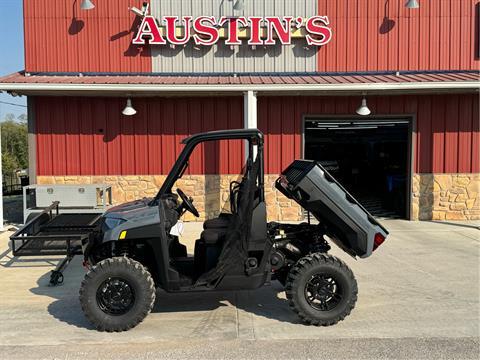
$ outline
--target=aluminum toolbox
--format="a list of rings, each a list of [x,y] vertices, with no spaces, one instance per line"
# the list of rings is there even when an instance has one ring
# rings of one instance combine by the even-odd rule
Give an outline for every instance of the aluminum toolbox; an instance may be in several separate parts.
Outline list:
[[[370,256],[374,248],[374,241],[376,236],[385,239],[389,232],[319,164],[315,161],[305,160],[296,160],[284,170],[276,182],[276,188],[289,198],[294,200],[317,218],[319,222],[325,226],[328,236],[339,246],[353,256],[366,257]]]
[[[102,184],[89,184],[67,185],[58,184],[44,185],[33,184],[23,187],[24,223],[27,223],[29,219],[38,214],[55,202],[59,202],[59,208],[61,213],[102,213],[112,206],[112,190],[110,185]]]

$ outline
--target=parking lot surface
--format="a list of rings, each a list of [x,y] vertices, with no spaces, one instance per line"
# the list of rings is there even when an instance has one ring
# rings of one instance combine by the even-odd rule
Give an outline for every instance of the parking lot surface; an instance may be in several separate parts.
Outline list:
[[[343,322],[331,327],[315,327],[303,325],[289,308],[282,288],[278,282],[254,291],[184,294],[168,294],[159,290],[154,310],[139,327],[123,333],[100,333],[92,328],[81,311],[78,299],[78,288],[84,273],[79,256],[65,271],[65,283],[60,287],[47,287],[50,272],[60,257],[15,258],[8,248],[9,231],[0,235],[0,325],[0,357],[11,359],[44,358],[105,358],[109,359],[136,358],[335,358],[444,358],[475,359],[479,357],[479,258],[480,232],[478,222],[458,223],[414,222],[392,220],[383,222],[392,233],[385,243],[368,259],[355,260],[336,248],[331,252],[346,261],[353,270],[359,284],[359,297],[356,308]],[[201,228],[200,224],[187,224],[183,240],[190,249]]]

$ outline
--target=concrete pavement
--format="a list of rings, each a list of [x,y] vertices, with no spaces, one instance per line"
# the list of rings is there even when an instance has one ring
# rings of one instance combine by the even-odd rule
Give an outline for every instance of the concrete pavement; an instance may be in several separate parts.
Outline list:
[[[281,287],[278,283],[255,291],[195,294],[169,294],[159,291],[154,311],[142,324],[129,332],[111,334],[94,331],[82,314],[78,300],[78,286],[84,274],[78,257],[65,272],[65,285],[53,288],[47,286],[49,273],[59,258],[13,258],[8,249],[8,232],[0,236],[0,284],[2,291],[0,298],[0,356],[4,358],[135,358],[253,358],[479,358],[479,252],[480,238],[479,223],[456,223],[410,222],[397,220],[384,222],[392,234],[371,258],[355,261],[337,249],[331,251],[351,265],[359,284],[359,298],[356,307],[348,319],[332,327],[320,328],[303,325],[290,310]],[[193,240],[200,230],[199,224],[187,224],[184,240],[191,252]]]

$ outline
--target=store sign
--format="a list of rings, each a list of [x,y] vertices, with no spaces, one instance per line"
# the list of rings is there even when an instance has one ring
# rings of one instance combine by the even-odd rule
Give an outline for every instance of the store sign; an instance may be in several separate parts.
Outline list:
[[[212,16],[202,16],[195,18],[191,16],[184,16],[180,19],[176,16],[164,16],[159,22],[152,16],[146,15],[143,19],[133,40],[133,44],[147,44],[165,45],[169,43],[175,45],[183,45],[189,42],[192,37],[196,45],[211,46],[224,39],[226,45],[240,45],[245,41],[250,45],[274,45],[278,43],[288,45],[292,43],[292,38],[305,38],[308,45],[319,46],[327,44],[332,39],[332,31],[329,26],[328,16],[314,16],[307,18],[286,16],[282,17],[259,17],[255,16],[245,17],[222,17],[218,19]]]

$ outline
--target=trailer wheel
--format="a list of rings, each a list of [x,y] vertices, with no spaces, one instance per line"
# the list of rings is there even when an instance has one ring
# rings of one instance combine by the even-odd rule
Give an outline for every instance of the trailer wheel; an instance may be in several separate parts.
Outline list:
[[[333,325],[342,320],[349,315],[355,305],[357,298],[357,283],[351,269],[341,260],[333,256],[320,253],[315,253],[299,260],[290,271],[287,279],[286,290],[286,295],[290,306],[306,324],[320,326],[328,326]]]
[[[114,257],[102,261],[97,264],[86,274],[79,291],[81,307],[89,321],[100,331],[116,332],[129,330],[139,324],[150,312],[153,307],[155,299],[155,285],[150,274],[141,263],[125,257]]]

